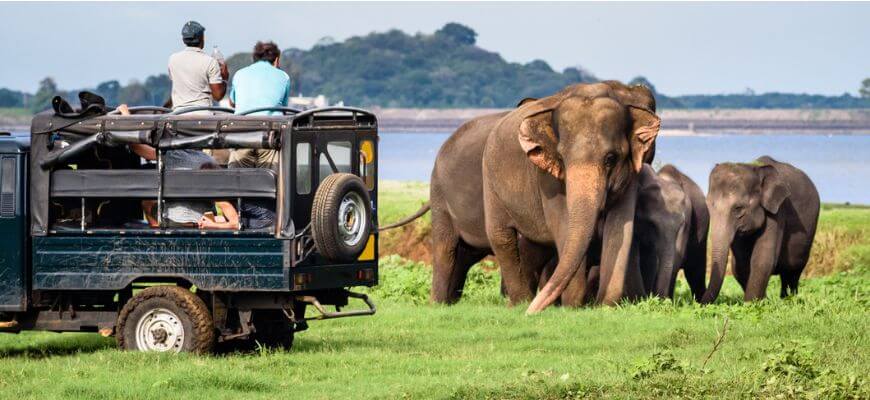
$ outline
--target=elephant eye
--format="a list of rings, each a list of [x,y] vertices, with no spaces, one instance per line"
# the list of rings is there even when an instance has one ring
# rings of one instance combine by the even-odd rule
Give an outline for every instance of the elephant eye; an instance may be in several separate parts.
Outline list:
[[[607,168],[611,168],[615,166],[617,158],[616,154],[614,152],[610,152],[606,154],[604,159],[604,163]]]

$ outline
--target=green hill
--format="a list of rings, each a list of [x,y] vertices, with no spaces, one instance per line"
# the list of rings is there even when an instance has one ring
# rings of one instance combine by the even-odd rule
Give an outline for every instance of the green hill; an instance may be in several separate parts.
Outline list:
[[[376,105],[388,107],[510,107],[524,97],[546,96],[572,83],[597,81],[595,77],[579,68],[568,68],[561,72],[554,71],[545,61],[537,60],[524,64],[506,62],[499,54],[485,50],[475,45],[476,32],[467,27],[452,22],[433,34],[409,35],[398,30],[351,38],[343,42],[317,45],[310,50],[290,49],[283,52],[282,67],[291,77],[294,93],[323,94],[334,99],[341,99],[350,104],[367,106]],[[228,62],[232,72],[251,62],[250,53],[235,54]]]

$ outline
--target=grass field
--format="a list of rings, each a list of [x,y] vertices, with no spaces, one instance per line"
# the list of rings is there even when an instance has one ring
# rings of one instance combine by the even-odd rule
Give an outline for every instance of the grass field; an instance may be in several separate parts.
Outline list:
[[[675,302],[652,300],[610,308],[568,309],[551,308],[533,317],[524,316],[524,307],[507,308],[498,293],[499,275],[484,268],[472,268],[464,301],[452,307],[428,305],[429,266],[389,255],[381,259],[381,285],[369,291],[380,307],[377,316],[312,323],[311,329],[298,335],[293,350],[205,356],[123,353],[115,350],[114,341],[94,334],[23,333],[19,335],[0,335],[0,392],[3,398],[182,398],[186,399],[261,398],[490,398],[494,399],[631,398],[870,398],[870,330],[870,245],[866,234],[870,224],[870,209],[827,206],[823,212],[819,237],[830,234],[827,247],[818,246],[817,264],[831,266],[802,281],[800,295],[783,301],[778,298],[779,280],[772,282],[768,300],[743,305],[741,292],[730,276],[716,305],[701,307],[690,302],[686,285],[681,282]],[[426,185],[386,183],[381,186],[381,222],[394,220],[415,210],[426,196]]]

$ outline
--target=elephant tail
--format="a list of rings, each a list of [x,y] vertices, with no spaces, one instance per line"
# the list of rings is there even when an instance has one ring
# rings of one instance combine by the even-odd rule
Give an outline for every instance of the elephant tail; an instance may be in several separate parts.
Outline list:
[[[419,218],[425,214],[430,211],[430,203],[426,202],[423,206],[412,215],[405,218],[395,223],[385,226],[379,227],[378,231],[383,231],[392,229],[400,227],[408,224]]]

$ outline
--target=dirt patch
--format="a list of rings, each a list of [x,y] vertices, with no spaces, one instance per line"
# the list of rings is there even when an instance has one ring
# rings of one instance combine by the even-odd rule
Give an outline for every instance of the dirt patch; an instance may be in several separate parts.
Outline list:
[[[397,254],[404,258],[428,264],[432,264],[431,243],[431,225],[424,221],[419,220],[399,228],[385,232],[380,235],[379,250],[379,254],[383,256],[391,254]]]

